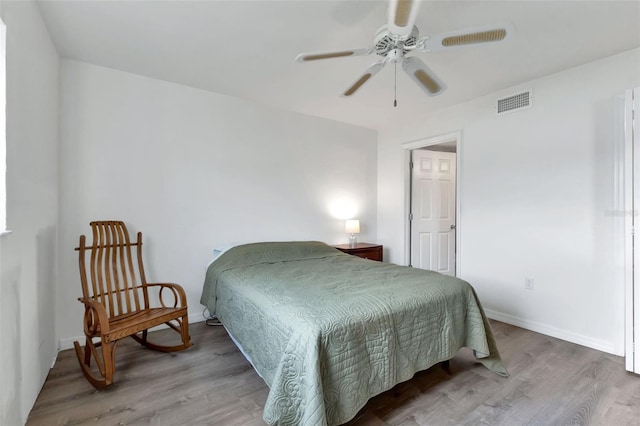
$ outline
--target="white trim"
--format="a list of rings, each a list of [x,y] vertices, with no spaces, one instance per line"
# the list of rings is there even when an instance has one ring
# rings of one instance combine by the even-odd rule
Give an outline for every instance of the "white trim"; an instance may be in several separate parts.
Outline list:
[[[607,341],[593,338],[579,334],[570,332],[545,324],[520,318],[518,317],[485,308],[484,311],[488,318],[523,328],[532,331],[590,348],[618,356],[624,355],[616,351],[614,343]]]
[[[640,374],[640,275],[638,271],[640,267],[640,221],[636,210],[640,208],[640,148],[638,144],[638,118],[633,116],[640,111],[640,88],[626,90],[625,97],[624,124],[625,128],[625,164],[630,170],[625,176],[629,181],[625,182],[625,189],[628,195],[629,187],[631,187],[630,215],[632,219],[631,228],[625,231],[631,231],[631,253],[625,253],[626,268],[625,293],[625,369]]]
[[[624,288],[624,344],[625,370],[640,373],[640,315],[640,275],[637,271],[640,267],[640,221],[638,213],[640,206],[640,150],[638,143],[638,118],[633,116],[640,111],[640,88],[626,90],[620,112],[616,101],[616,131],[621,122],[623,128],[622,135],[616,133],[616,144],[617,154],[614,180],[615,184],[614,195],[618,199],[614,207],[619,209],[624,216],[622,233],[623,243],[623,249],[616,252],[616,265],[622,265]]]
[[[72,349],[74,346],[73,342],[76,341],[80,342],[80,343],[84,342],[85,336],[75,336],[73,337],[63,338],[59,340],[58,345],[58,352],[65,350]],[[54,360],[54,364],[57,358],[57,354],[55,359]]]
[[[410,203],[411,197],[411,171],[409,166],[411,159],[411,149],[404,149],[403,161],[404,191],[405,208],[404,209],[404,265],[410,265],[411,263],[410,253],[411,249],[410,244],[410,225],[409,216],[411,212],[411,207]]]
[[[633,252],[633,228],[634,216],[632,212],[634,208],[633,179],[634,164],[633,151],[633,147],[631,135],[631,94],[628,90],[625,95],[623,110],[623,156],[622,161],[623,167],[623,181],[619,183],[619,190],[618,194],[622,192],[622,198],[624,217],[624,228],[623,232],[624,238],[623,262],[624,268],[624,286],[625,300],[624,304],[625,326],[625,368],[629,371],[634,371],[634,357],[633,344],[634,340],[633,331],[633,267],[634,263]]]
[[[76,336],[74,337],[63,338],[58,341],[58,352],[65,350],[71,349],[74,347],[73,343],[74,341],[83,342],[85,338],[85,336]],[[54,364],[57,358],[57,354],[54,360]]]
[[[74,347],[74,341],[77,341],[84,345],[85,335],[79,335],[81,336],[76,336],[64,338],[61,338],[58,343],[58,352],[61,351],[71,349]],[[202,312],[197,313],[188,315],[189,325],[204,321],[205,319]],[[153,328],[154,331],[164,329],[169,327],[164,324]]]
[[[460,143],[461,139],[462,133],[463,132],[459,131],[452,132],[435,136],[408,142],[402,144],[403,149],[410,150],[421,148],[428,146],[439,144],[455,140]]]
[[[640,87],[633,88],[633,114],[631,118],[631,136],[634,152],[634,209],[633,213],[634,221],[634,226],[636,229],[636,234],[634,238],[634,262],[633,267],[634,271],[633,284],[633,327],[634,345],[635,349],[633,353],[634,365],[634,372],[640,374],[640,273],[637,272],[640,268],[640,236],[637,229],[640,228],[640,221],[636,210],[640,208],[640,148],[639,144],[640,140],[640,120],[638,116],[640,113]]]
[[[7,192],[6,177],[7,167],[6,151],[7,147],[6,126],[6,35],[6,26],[0,18],[0,231],[5,235],[7,224]]]
[[[411,171],[409,167],[410,151],[417,149],[448,142],[455,141],[456,145],[456,243],[455,276],[459,278],[461,269],[461,254],[462,250],[461,239],[461,190],[462,170],[461,166],[462,150],[462,130],[408,142],[401,144],[405,152],[403,157],[404,161],[403,167],[405,180],[405,213],[404,217],[405,229],[405,265],[411,264],[409,243],[410,239],[410,228],[409,224],[410,202],[409,184],[411,177]]]

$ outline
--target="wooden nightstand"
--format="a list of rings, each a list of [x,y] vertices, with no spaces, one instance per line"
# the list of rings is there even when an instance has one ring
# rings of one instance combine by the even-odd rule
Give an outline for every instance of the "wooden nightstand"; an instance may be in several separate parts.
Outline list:
[[[383,261],[383,246],[381,245],[365,243],[357,243],[356,247],[352,247],[348,244],[334,245],[333,247],[345,253],[367,259],[378,261]]]

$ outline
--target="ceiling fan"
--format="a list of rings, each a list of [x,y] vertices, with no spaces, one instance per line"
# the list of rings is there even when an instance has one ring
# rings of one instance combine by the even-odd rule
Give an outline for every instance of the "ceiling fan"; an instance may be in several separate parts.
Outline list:
[[[514,31],[512,25],[507,23],[498,25],[462,30],[419,38],[419,30],[414,24],[416,19],[420,0],[390,0],[388,12],[388,22],[377,31],[374,37],[373,47],[331,52],[309,53],[302,53],[296,57],[296,62],[305,62],[324,59],[353,56],[365,56],[375,53],[382,58],[369,66],[359,78],[344,92],[342,96],[351,96],[384,67],[388,63],[396,65],[400,63],[404,71],[430,96],[439,95],[446,89],[445,83],[419,58],[415,56],[405,56],[413,51],[432,52],[474,44],[505,41]],[[394,107],[398,103],[394,100]]]

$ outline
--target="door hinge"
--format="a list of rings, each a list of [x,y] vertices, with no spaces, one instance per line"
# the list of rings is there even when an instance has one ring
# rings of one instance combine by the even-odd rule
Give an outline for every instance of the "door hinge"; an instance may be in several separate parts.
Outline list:
[[[412,221],[413,219],[413,215],[411,212],[409,215],[409,221]]]
[[[413,169],[414,167],[414,162],[412,161],[410,161],[410,169]]]

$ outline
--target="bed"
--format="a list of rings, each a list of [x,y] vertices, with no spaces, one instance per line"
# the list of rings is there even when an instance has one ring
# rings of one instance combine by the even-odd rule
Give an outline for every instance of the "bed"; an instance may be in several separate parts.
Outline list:
[[[491,329],[473,288],[464,281],[429,271],[368,260],[345,254],[321,242],[291,242],[256,243],[233,247],[217,258],[207,270],[201,301],[220,321],[270,389],[263,415],[264,420],[271,425],[339,425],[352,419],[370,398],[412,378],[415,373],[452,358],[463,347],[471,348],[479,362],[499,375],[508,376],[500,358]]]

